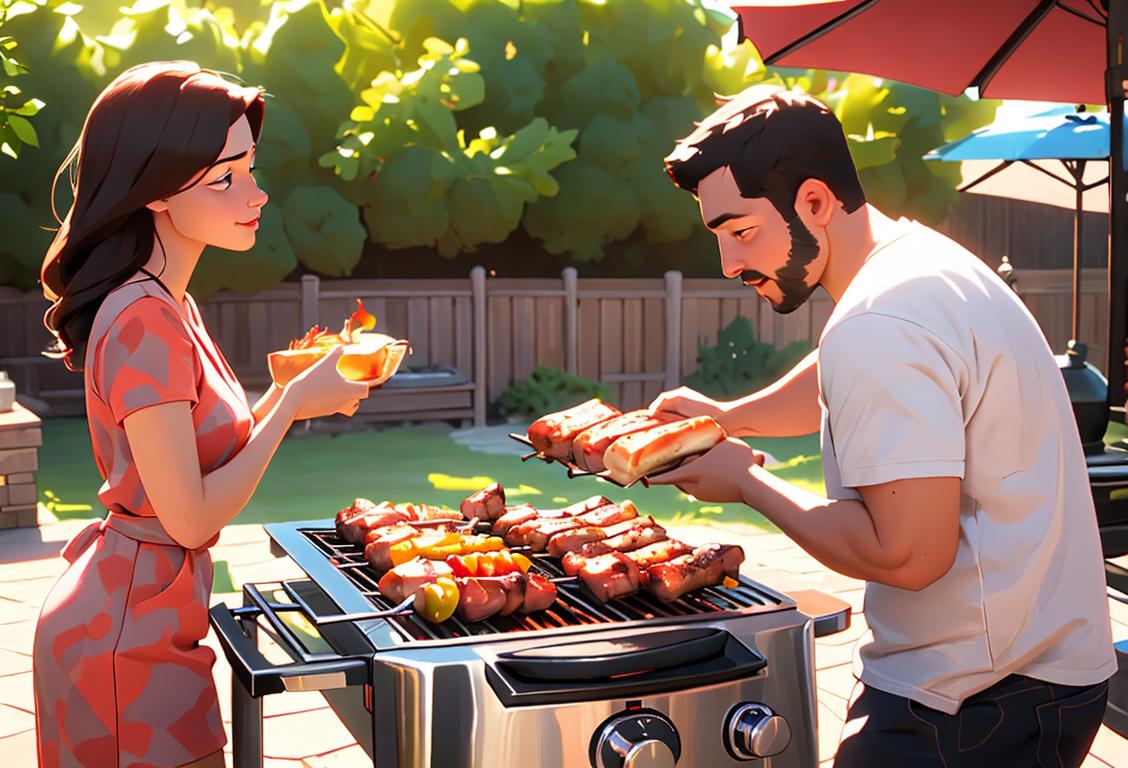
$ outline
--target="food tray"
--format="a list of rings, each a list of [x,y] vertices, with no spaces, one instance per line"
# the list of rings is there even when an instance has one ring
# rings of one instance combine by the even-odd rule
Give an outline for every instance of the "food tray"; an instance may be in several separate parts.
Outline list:
[[[508,437],[530,448],[534,448],[533,452],[522,456],[522,462],[534,457],[547,463],[559,463],[567,468],[567,474],[570,479],[583,476],[593,476],[601,478],[613,484],[625,489],[639,483],[644,487],[649,488],[651,483],[648,476],[643,476],[625,484],[618,481],[611,476],[609,470],[601,472],[592,472],[581,468],[571,462],[548,456],[536,451],[528,436],[517,433],[509,433]],[[660,474],[681,466],[691,456],[687,455],[679,458],[673,462],[656,469],[652,474]]]

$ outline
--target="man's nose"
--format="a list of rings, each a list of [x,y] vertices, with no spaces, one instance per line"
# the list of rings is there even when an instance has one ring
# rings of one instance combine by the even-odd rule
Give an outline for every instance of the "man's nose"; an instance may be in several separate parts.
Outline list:
[[[720,253],[722,265],[722,272],[725,277],[730,279],[739,277],[745,267],[732,246],[727,244],[722,240],[720,243]]]

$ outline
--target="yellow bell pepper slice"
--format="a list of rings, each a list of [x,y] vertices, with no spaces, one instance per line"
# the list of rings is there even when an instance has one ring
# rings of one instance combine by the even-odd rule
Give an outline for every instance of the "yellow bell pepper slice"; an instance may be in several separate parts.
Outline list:
[[[418,549],[413,539],[409,539],[392,545],[389,549],[389,555],[394,566],[396,566],[414,559],[419,553]]]
[[[532,561],[528,557],[520,553],[512,553],[512,560],[520,569],[522,573],[526,573],[531,569]]]
[[[730,589],[736,589],[739,585],[739,581],[731,577],[725,577],[722,583],[724,587]]]
[[[459,591],[457,585],[451,577],[441,577],[435,581],[427,584],[416,593],[414,604],[415,611],[426,620],[435,623],[443,622],[451,617],[459,604]]]

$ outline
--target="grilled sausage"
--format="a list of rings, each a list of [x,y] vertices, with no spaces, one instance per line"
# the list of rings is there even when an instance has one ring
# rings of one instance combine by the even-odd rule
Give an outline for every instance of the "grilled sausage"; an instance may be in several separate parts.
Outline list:
[[[388,571],[379,581],[378,588],[382,595],[397,604],[404,600],[426,584],[436,580],[439,576],[451,574],[451,569],[446,563],[419,558],[402,564]]]
[[[604,462],[604,453],[613,442],[622,437],[683,418],[666,412],[652,416],[648,410],[635,410],[612,418],[595,425],[579,433],[573,440],[572,453],[574,463],[582,469],[593,472],[600,472],[606,469]]]
[[[556,459],[571,460],[572,439],[588,427],[622,414],[619,410],[595,398],[569,409],[546,415],[534,422],[528,429],[528,437],[534,448],[543,455]]]
[[[529,573],[526,578],[524,603],[520,610],[525,614],[548,609],[555,601],[557,596],[557,588],[555,584],[539,574]]]
[[[644,569],[656,563],[664,562],[678,556],[691,553],[693,548],[677,540],[665,539],[646,545],[634,550],[617,550],[606,540],[584,544],[578,551],[566,553],[562,559],[563,569],[568,576],[575,576],[586,559],[616,551],[621,551]],[[622,537],[615,537],[615,544],[626,543],[626,539]]]
[[[613,442],[604,454],[604,462],[612,479],[625,485],[647,475],[663,469],[681,458],[706,452],[726,438],[726,433],[715,420],[707,416],[700,416],[654,427],[623,436]]]
[[[634,593],[640,588],[641,572],[637,564],[624,554],[617,552],[610,553],[587,559],[582,565],[577,574],[582,582],[599,601],[606,602],[612,599]]]
[[[536,519],[558,519],[580,515],[614,503],[609,499],[603,496],[593,496],[561,509],[539,510],[528,504],[524,504],[512,507],[507,507],[506,512],[499,518],[493,522],[492,533],[504,537],[509,530],[516,525]]]

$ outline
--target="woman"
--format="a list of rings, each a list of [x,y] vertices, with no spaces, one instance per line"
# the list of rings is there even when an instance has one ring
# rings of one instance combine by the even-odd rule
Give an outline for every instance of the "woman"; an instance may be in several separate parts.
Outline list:
[[[62,552],[71,564],[44,603],[33,648],[39,758],[41,766],[223,766],[224,733],[211,670],[215,653],[198,643],[205,636],[213,567],[207,549],[250,498],[285,433],[294,421],[340,412],[351,416],[370,388],[344,379],[335,368],[340,349],[282,388],[275,387],[253,407],[209,334],[186,287],[205,245],[243,252],[253,247],[260,210],[268,199],[252,178],[254,152],[265,112],[261,90],[232,84],[190,62],[160,62],[133,67],[111,83],[92,105],[80,138],[60,172],[70,165],[74,202],[46,256],[42,271],[43,292],[53,303],[44,320],[58,339],[52,351],[73,370],[83,370],[94,457],[105,481],[98,495],[109,515],[74,538]]]

